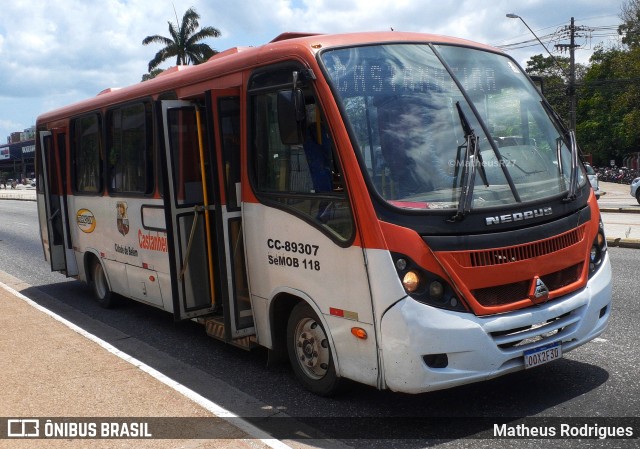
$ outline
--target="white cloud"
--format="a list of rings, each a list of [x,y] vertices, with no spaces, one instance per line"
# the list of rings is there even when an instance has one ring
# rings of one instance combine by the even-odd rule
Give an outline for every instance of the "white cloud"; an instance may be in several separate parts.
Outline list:
[[[0,128],[17,129],[16,126],[20,125],[19,124],[18,122],[13,121],[9,119],[0,119]],[[1,143],[5,144],[5,142],[4,138],[1,142]]]
[[[616,24],[622,1],[578,0],[571,2],[558,2],[554,0],[498,0],[491,2],[476,0],[445,1],[425,0],[246,0],[225,1],[197,0],[102,0],[98,2],[82,0],[58,0],[55,4],[46,0],[13,0],[3,3],[0,21],[0,143],[10,132],[30,127],[37,115],[49,109],[94,95],[103,89],[136,83],[146,71],[148,62],[159,49],[159,45],[142,46],[143,37],[155,34],[168,35],[168,21],[174,22],[192,5],[201,16],[201,25],[211,25],[221,30],[222,36],[207,43],[221,51],[234,46],[262,45],[284,31],[339,32],[386,30],[413,31],[452,35],[491,44],[530,39],[531,35],[521,22],[504,17],[509,11],[521,15],[534,30],[552,27],[546,33],[561,25],[567,25],[570,17],[583,18],[605,17],[603,24]],[[530,55],[544,52],[540,47],[533,47],[514,54],[523,63]],[[587,52],[578,55],[588,58]]]

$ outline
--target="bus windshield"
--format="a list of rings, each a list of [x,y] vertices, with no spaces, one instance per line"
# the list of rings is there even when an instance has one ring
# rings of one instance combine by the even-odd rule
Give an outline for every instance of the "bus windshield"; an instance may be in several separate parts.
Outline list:
[[[469,210],[515,204],[547,198],[570,191],[572,164],[571,144],[537,90],[518,66],[506,56],[478,49],[448,45],[411,44],[375,45],[327,50],[321,54],[321,61],[345,117],[371,185],[380,197],[395,207],[406,209],[461,209],[461,202],[467,202]],[[579,183],[586,182],[581,172],[576,175]]]

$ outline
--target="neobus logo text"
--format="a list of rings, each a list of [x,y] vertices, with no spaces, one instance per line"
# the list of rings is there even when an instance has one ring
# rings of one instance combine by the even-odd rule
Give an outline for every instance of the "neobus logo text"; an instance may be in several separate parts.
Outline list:
[[[486,225],[488,226],[498,224],[508,223],[521,221],[546,216],[552,215],[552,207],[546,207],[528,211],[520,212],[489,217],[486,217]]]
[[[93,214],[90,210],[86,209],[81,209],[77,211],[76,220],[77,224],[81,231],[85,233],[90,233],[94,231],[96,226],[96,222],[95,218]]]

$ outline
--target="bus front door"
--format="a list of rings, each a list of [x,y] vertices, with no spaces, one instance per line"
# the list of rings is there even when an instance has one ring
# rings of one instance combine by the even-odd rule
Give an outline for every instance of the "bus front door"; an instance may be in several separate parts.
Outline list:
[[[69,277],[78,275],[78,268],[71,240],[66,187],[66,133],[62,130],[40,131],[40,156],[43,174],[42,179],[42,187],[44,195],[47,233],[47,241],[45,247],[52,271],[62,272]]]
[[[200,109],[193,103],[181,101],[161,101],[166,157],[164,171],[167,180],[164,189],[171,273],[174,318],[178,321],[205,315],[215,314],[218,310],[219,285],[217,281],[215,259],[215,227],[212,223],[215,219],[214,199],[209,196],[212,191],[211,181],[207,175],[207,160],[204,144],[205,138]]]
[[[250,299],[245,258],[244,239],[242,219],[241,180],[241,110],[240,89],[216,89],[210,92],[210,102],[209,109],[213,111],[213,126],[215,137],[216,159],[218,183],[220,187],[218,192],[219,230],[218,248],[224,248],[219,264],[223,267],[222,273],[226,274],[223,289],[226,307],[224,317],[225,339],[245,348],[252,346],[250,336],[255,334],[253,311]],[[214,326],[208,324],[208,331]]]
[[[209,335],[246,349],[254,345],[253,337],[255,329],[247,279],[241,209],[240,168],[240,94],[238,88],[208,91],[204,108],[182,101],[162,101],[166,154],[166,174],[165,201],[171,250],[173,299],[175,319],[193,318],[205,315],[202,320]]]

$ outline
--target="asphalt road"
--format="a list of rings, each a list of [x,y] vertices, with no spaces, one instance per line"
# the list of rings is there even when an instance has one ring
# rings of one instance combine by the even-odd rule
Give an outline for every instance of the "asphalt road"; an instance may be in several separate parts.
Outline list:
[[[613,248],[609,250],[614,270],[614,305],[608,330],[598,339],[567,354],[565,358],[536,368],[489,381],[448,390],[418,395],[407,395],[380,391],[351,383],[341,397],[330,399],[314,396],[301,388],[287,365],[267,368],[265,350],[246,352],[209,338],[201,327],[192,322],[174,323],[171,315],[153,308],[125,300],[119,308],[106,311],[92,302],[89,287],[51,271],[43,259],[37,226],[35,202],[0,201],[0,270],[20,279],[33,286],[22,292],[37,302],[240,416],[284,415],[295,418],[295,427],[336,438],[340,441],[311,441],[306,443],[318,447],[347,445],[358,448],[386,447],[413,448],[435,446],[449,448],[514,448],[539,447],[542,442],[528,439],[510,440],[476,439],[474,435],[491,430],[491,422],[502,420],[515,423],[514,417],[558,418],[587,417],[614,417],[608,423],[624,422],[621,417],[637,417],[640,410],[640,353],[637,349],[637,324],[640,319],[638,295],[640,288],[640,249]],[[637,447],[638,440],[609,440],[587,439],[580,442],[581,447]],[[415,435],[416,426],[426,425],[425,417],[432,418],[433,432],[444,439],[409,438]],[[554,440],[551,446],[573,448],[578,443],[574,440]]]

